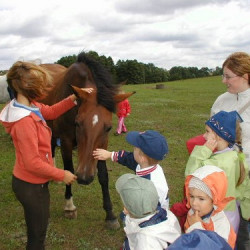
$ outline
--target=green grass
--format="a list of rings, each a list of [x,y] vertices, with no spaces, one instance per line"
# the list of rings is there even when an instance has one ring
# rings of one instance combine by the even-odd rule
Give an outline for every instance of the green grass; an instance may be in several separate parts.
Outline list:
[[[221,81],[220,77],[205,78],[171,82],[167,82],[164,89],[156,89],[155,84],[135,85],[124,85],[124,91],[136,91],[136,94],[129,98],[132,110],[131,115],[125,120],[128,130],[144,131],[150,129],[159,131],[167,138],[169,146],[169,155],[161,162],[170,188],[170,203],[172,204],[182,199],[185,165],[188,158],[185,142],[191,137],[204,132],[204,122],[209,116],[211,106],[218,95],[224,92],[225,88]],[[105,213],[102,207],[102,193],[96,177],[94,182],[88,186],[73,185],[74,202],[78,210],[78,218],[74,220],[64,218],[63,210],[64,204],[64,184],[50,183],[51,203],[51,215],[46,244],[46,249],[57,250],[61,249],[68,250],[83,249],[94,250],[119,249],[123,241],[124,233],[122,228],[116,231],[108,230],[104,226]],[[26,240],[25,225],[22,208],[15,198],[11,188],[11,178],[15,155],[13,145],[9,136],[5,133],[4,128],[0,125],[0,150],[1,154],[0,163],[0,249],[24,249]],[[131,171],[126,168],[110,161],[107,161],[110,183],[110,191],[115,214],[119,215],[123,207],[115,188],[115,180],[122,174]],[[128,145],[125,140],[125,136],[113,136],[118,121],[114,114],[113,119],[113,128],[110,135],[109,150],[117,150],[121,149],[132,150],[132,146]],[[59,150],[57,150],[57,166],[63,168]],[[4,105],[0,103],[0,110]]]

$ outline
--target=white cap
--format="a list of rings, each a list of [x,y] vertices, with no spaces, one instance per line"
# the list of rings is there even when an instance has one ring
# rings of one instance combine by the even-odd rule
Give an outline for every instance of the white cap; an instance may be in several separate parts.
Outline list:
[[[189,183],[188,188],[195,188],[200,190],[207,194],[211,199],[213,199],[212,194],[210,189],[203,181],[198,178],[193,176],[190,180]]]

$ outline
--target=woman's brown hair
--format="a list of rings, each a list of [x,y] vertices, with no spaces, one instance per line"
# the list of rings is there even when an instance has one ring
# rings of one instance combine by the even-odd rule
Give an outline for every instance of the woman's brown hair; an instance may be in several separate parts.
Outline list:
[[[18,93],[20,93],[29,99],[30,101],[44,98],[52,86],[52,78],[48,71],[40,66],[30,62],[17,61],[9,70],[7,74],[7,80],[8,84],[13,91],[16,98]]]
[[[244,74],[248,74],[248,83],[250,87],[250,55],[244,52],[236,52],[232,54],[223,62],[222,68],[226,67],[239,76],[243,76]]]

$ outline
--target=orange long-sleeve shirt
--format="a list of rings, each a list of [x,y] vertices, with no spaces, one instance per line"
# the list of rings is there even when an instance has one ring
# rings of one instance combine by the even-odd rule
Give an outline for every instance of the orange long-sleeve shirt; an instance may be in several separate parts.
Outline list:
[[[0,115],[0,120],[6,130],[11,136],[15,147],[16,155],[16,159],[13,172],[14,176],[24,181],[35,184],[41,184],[51,180],[61,181],[64,177],[64,171],[55,167],[53,162],[51,148],[51,131],[46,122],[33,112],[23,108],[14,106],[14,99],[10,103],[5,106]],[[45,120],[50,120],[55,119],[70,109],[75,105],[69,97],[54,105],[49,106],[36,102],[33,103],[40,111]]]

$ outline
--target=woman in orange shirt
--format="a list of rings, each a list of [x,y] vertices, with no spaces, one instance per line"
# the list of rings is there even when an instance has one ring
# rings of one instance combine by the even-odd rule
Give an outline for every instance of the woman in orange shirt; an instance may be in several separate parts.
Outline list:
[[[14,93],[15,98],[10,103],[5,106],[0,115],[0,121],[12,138],[16,153],[16,159],[13,172],[12,185],[13,190],[17,198],[23,207],[27,229],[27,249],[37,250],[44,249],[44,245],[48,223],[49,214],[50,196],[48,188],[48,184],[50,180],[63,181],[67,184],[71,184],[76,180],[76,176],[69,171],[60,169],[55,167],[53,162],[51,150],[51,130],[47,125],[45,120],[51,120],[55,119],[76,105],[75,103],[76,95],[71,95],[60,102],[52,106],[47,106],[36,101],[44,98],[51,86],[52,79],[48,72],[41,67],[29,62],[23,62],[17,61],[10,69],[7,74],[7,81]],[[90,93],[93,89],[82,89]]]

